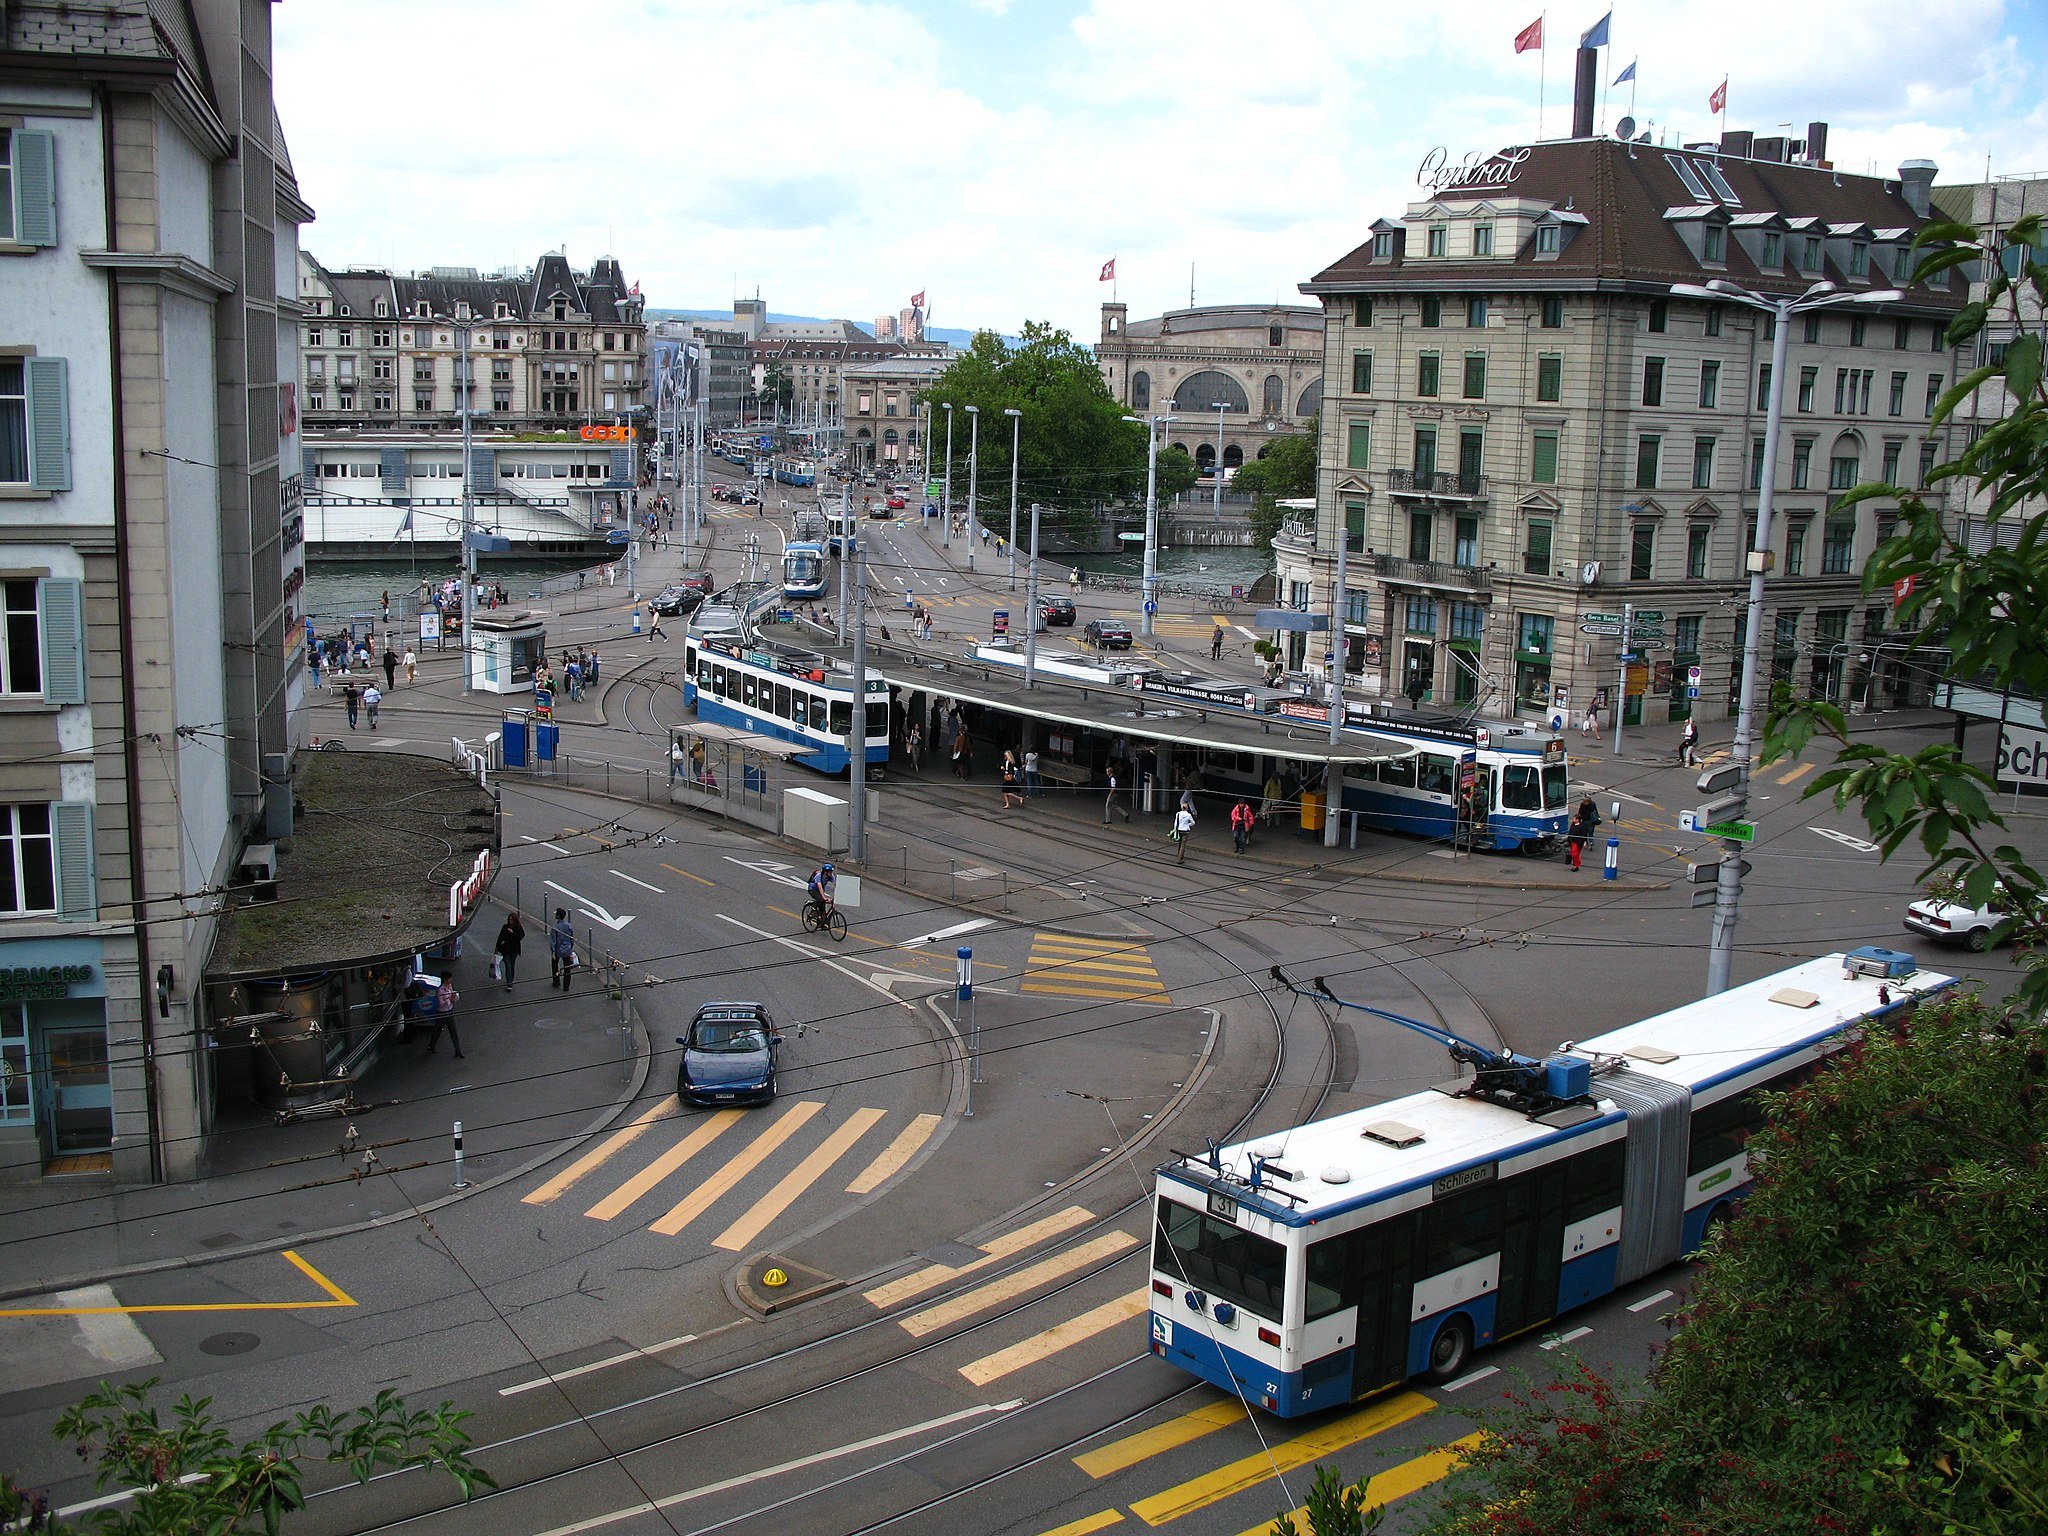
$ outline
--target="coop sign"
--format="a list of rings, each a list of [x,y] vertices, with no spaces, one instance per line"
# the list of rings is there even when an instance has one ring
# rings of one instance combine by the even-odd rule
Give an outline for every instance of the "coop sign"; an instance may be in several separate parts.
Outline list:
[[[449,887],[449,907],[448,922],[450,929],[458,926],[482,896],[489,883],[492,859],[491,851],[486,849],[479,852],[469,874]]]
[[[1514,182],[1532,151],[1526,146],[1511,147],[1487,154],[1473,151],[1454,161],[1445,147],[1439,146],[1430,150],[1422,159],[1417,174],[1417,184],[1437,192],[1472,187],[1502,187]]]

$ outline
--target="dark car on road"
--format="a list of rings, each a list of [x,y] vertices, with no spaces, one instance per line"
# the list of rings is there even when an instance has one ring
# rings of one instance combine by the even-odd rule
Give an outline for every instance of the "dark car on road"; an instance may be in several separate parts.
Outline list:
[[[684,1053],[678,1068],[678,1095],[683,1102],[707,1105],[771,1101],[775,1094],[782,1037],[766,1007],[754,1001],[707,1002],[698,1008],[688,1034],[676,1038]]]
[[[1088,621],[1083,630],[1084,638],[1088,644],[1102,650],[1119,649],[1130,649],[1133,645],[1133,633],[1129,626],[1121,621],[1096,619]]]
[[[705,600],[705,593],[689,585],[676,584],[663,588],[651,601],[651,607],[656,614],[666,616],[679,616],[694,612]]]
[[[1060,595],[1040,598],[1040,611],[1047,625],[1072,627],[1076,622],[1076,609],[1072,600]]]

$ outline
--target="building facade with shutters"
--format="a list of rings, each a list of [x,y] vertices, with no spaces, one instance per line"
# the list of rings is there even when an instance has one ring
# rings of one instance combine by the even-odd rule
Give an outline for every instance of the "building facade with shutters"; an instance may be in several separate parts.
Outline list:
[[[1304,433],[1320,408],[1323,389],[1323,312],[1308,306],[1221,305],[1169,312],[1154,319],[1131,321],[1123,303],[1104,304],[1096,356],[1111,395],[1135,414],[1172,416],[1166,441],[1187,451],[1205,475],[1219,457],[1226,471],[1262,457],[1276,437]]]
[[[0,8],[0,452],[0,1163],[0,1178],[96,1173],[127,1182],[188,1175],[200,1165],[212,1100],[212,1045],[199,996],[219,912],[249,832],[262,821],[267,759],[289,753],[303,677],[295,605],[303,564],[295,401],[297,227],[313,215],[300,199],[272,106],[267,9],[220,0],[105,0],[90,7],[16,0]]]
[[[1948,449],[1929,429],[1933,404],[1958,372],[1944,329],[1966,297],[1963,277],[1911,284],[1909,242],[1928,217],[1933,166],[1916,161],[1896,181],[1837,172],[1815,153],[1732,133],[1718,152],[1584,138],[1513,147],[1491,158],[1474,177],[1430,190],[1302,288],[1323,303],[1323,411],[1316,515],[1289,524],[1275,545],[1282,602],[1345,617],[1350,688],[1366,695],[1412,695],[1484,718],[1576,716],[1598,696],[1641,723],[1731,715],[1739,679],[1746,564],[1763,474],[1774,476],[1776,495],[1764,654],[1769,676],[1843,703],[1895,703],[1911,686],[1903,669],[1872,661],[1889,631],[1889,602],[1860,593],[1861,570],[1896,515],[1890,502],[1840,506],[1844,491],[1868,479],[1915,487]],[[1670,286],[1720,279],[1777,296],[1826,280],[1848,292],[1903,288],[1898,304],[1830,309],[1795,322],[1784,380],[1769,378],[1769,317],[1750,307],[1670,298]],[[1614,624],[1627,607],[1656,615],[1639,663],[1622,666]],[[1765,400],[1774,384],[1785,391],[1778,462],[1764,465]],[[1348,560],[1343,599],[1334,596],[1338,540]],[[1321,666],[1294,636],[1296,664]]]

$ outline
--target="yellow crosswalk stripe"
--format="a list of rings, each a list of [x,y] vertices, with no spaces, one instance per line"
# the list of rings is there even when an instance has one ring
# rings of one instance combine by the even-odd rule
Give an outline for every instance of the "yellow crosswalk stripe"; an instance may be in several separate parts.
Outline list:
[[[1256,1454],[1250,1455],[1131,1505],[1132,1512],[1149,1525],[1158,1526],[1264,1483],[1281,1473],[1294,1470],[1428,1412],[1436,1403],[1417,1393],[1403,1392]]]
[[[902,1169],[929,1138],[941,1123],[942,1116],[927,1113],[918,1115],[868,1166],[846,1189],[849,1194],[862,1195],[873,1191]]]
[[[1094,987],[1064,983],[1049,985],[1027,983],[1019,986],[1019,991],[1086,1000],[1139,1001],[1164,1005],[1172,1002],[1171,996],[1155,986],[1151,988],[1127,987]]]
[[[731,1251],[743,1251],[765,1228],[844,1155],[886,1113],[880,1109],[859,1108],[817,1148],[784,1177],[748,1211],[714,1239],[714,1247]]]
[[[1238,1400],[1228,1399],[1211,1403],[1161,1424],[1123,1438],[1073,1458],[1075,1465],[1091,1477],[1098,1479],[1126,1469],[1165,1451],[1174,1449],[1247,1418],[1246,1410]]]
[[[742,1116],[742,1110],[725,1110],[717,1112],[697,1123],[687,1135],[655,1161],[584,1213],[592,1219],[611,1220],[694,1156]]]
[[[785,1110],[778,1119],[741,1151],[651,1225],[649,1230],[668,1236],[676,1235],[724,1195],[824,1107],[820,1101],[798,1101]]]
[[[1150,963],[1142,961],[1133,962],[1117,959],[1076,958],[1060,959],[1037,968],[1043,974],[1054,973],[1105,974],[1113,976],[1139,975],[1157,978],[1157,971]]]
[[[674,1101],[664,1098],[568,1167],[522,1198],[522,1204],[550,1204],[581,1179],[641,1136],[656,1121],[675,1108]]]
[[[1041,1533],[1041,1536],[1087,1536],[1123,1522],[1123,1515],[1117,1510],[1107,1510]]]
[[[984,1386],[1137,1317],[1148,1309],[1149,1288],[1141,1288],[1058,1324],[1036,1336],[989,1355],[960,1368],[960,1374],[974,1385]]]
[[[987,1267],[1094,1219],[1086,1207],[1072,1206],[979,1245],[984,1255],[963,1265],[931,1265],[863,1293],[864,1299],[878,1308],[886,1308],[931,1290],[953,1279]]]
[[[1483,1442],[1486,1436],[1481,1432],[1462,1437],[1437,1450],[1399,1464],[1370,1478],[1365,1495],[1367,1506],[1387,1504],[1439,1481],[1453,1469],[1466,1452]],[[1306,1509],[1303,1505],[1287,1515],[1287,1528],[1301,1536],[1308,1536],[1309,1528],[1305,1521]],[[1275,1522],[1268,1520],[1243,1532],[1239,1536],[1269,1536]]]
[[[1101,940],[1061,934],[1044,933],[1035,935],[1018,991],[1043,995],[1167,1004],[1172,1002],[1145,945],[1127,940]]]
[[[1814,771],[1817,765],[1813,763],[1802,763],[1776,778],[1774,782],[1781,786],[1788,785],[1796,782]]]
[[[1011,1300],[1045,1284],[1136,1246],[1140,1239],[1120,1231],[1110,1231],[1069,1250],[1049,1256],[1000,1279],[975,1288],[898,1320],[901,1327],[914,1337],[921,1337]]]

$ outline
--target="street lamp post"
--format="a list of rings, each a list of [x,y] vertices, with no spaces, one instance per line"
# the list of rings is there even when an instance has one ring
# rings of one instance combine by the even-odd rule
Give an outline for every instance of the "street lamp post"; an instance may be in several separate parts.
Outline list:
[[[942,498],[942,546],[950,547],[951,505],[951,478],[953,454],[953,438],[954,404],[950,400],[942,404],[947,420],[945,476]]]
[[[1154,616],[1157,608],[1156,595],[1157,504],[1156,489],[1156,466],[1158,442],[1171,418],[1170,414],[1148,419],[1125,415],[1124,422],[1146,425],[1148,437],[1147,461],[1146,519],[1142,558],[1141,589],[1144,599],[1141,612],[1141,633],[1150,639],[1154,634]]]
[[[461,611],[463,630],[461,651],[463,670],[463,692],[466,696],[474,691],[472,659],[475,611],[476,563],[474,536],[474,503],[472,489],[471,325],[468,321],[457,319],[454,324],[461,348],[457,389],[461,413],[462,449],[462,549],[463,591]]]
[[[970,404],[964,407],[970,418],[970,457],[969,462],[970,478],[966,532],[968,555],[968,568],[971,572],[974,568],[975,523],[977,515],[978,477],[978,425],[979,409],[977,405]]]
[[[1227,400],[1218,400],[1215,405],[1218,415],[1216,459],[1214,466],[1214,478],[1212,507],[1216,517],[1220,521],[1222,489],[1224,482],[1223,467],[1225,414],[1229,408]]]
[[[1774,498],[1791,317],[1844,304],[1879,304],[1899,301],[1904,295],[1893,289],[1846,293],[1829,281],[1817,282],[1799,295],[1766,296],[1718,278],[1704,285],[1676,284],[1669,290],[1674,297],[1740,304],[1773,316],[1771,384],[1766,406],[1764,470],[1759,483],[1755,541],[1746,558],[1749,578],[1736,729],[1729,757],[1737,775],[1730,799],[1717,805],[1731,818],[1747,810],[1755,727],[1756,690],[1764,612],[1765,580],[1770,560]],[[1708,995],[1724,992],[1731,983],[1733,941],[1740,905],[1743,842],[1722,838],[1707,981]]]
[[[1018,457],[1022,411],[1017,408],[1006,408],[1004,414],[1012,419],[1013,435],[1010,471],[1010,492],[1008,558],[1008,590],[1015,591],[1017,583],[1016,555],[1018,510]],[[1027,629],[1031,621],[1027,618]]]

